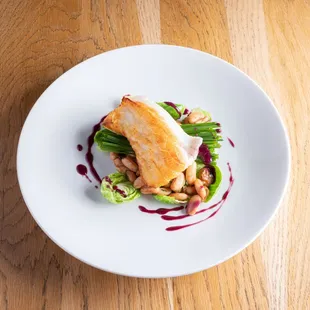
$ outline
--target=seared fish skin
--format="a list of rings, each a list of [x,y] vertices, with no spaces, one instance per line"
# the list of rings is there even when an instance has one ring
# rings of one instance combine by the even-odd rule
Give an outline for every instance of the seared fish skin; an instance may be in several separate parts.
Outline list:
[[[143,97],[137,96],[124,96],[119,107],[118,107],[107,115],[102,124],[106,128],[118,134],[125,136],[129,141],[136,155],[140,173],[147,186],[158,187],[164,185],[177,176],[193,163],[197,157],[200,145],[202,144],[202,138],[198,137],[192,137],[186,134],[171,116],[161,107]]]

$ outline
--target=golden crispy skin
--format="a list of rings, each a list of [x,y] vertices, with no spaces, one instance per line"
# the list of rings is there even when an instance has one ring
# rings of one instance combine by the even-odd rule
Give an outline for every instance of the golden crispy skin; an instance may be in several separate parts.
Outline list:
[[[172,118],[167,112],[156,104],[145,100],[140,97],[135,97],[125,96],[122,100],[121,105],[110,113],[105,119],[102,124],[106,128],[127,138],[135,152],[141,175],[148,186],[158,187],[166,184],[189,166],[197,157],[199,147],[202,142],[201,138],[188,136]]]

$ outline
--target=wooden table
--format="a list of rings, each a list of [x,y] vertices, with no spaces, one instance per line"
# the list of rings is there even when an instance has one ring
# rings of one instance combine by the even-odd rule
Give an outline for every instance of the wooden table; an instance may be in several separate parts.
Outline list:
[[[310,0],[203,0],[105,0],[63,0],[40,1],[36,0],[1,0],[0,5],[0,105],[1,109],[0,138],[1,177],[0,182],[1,196],[0,229],[1,233],[0,250],[0,309],[186,309],[310,309],[310,92]],[[21,128],[30,109],[41,94],[56,78],[81,61],[102,52],[124,46],[143,43],[166,43],[193,47],[216,55],[234,64],[253,78],[269,93],[285,122],[290,136],[292,153],[292,171],[288,192],[276,217],[263,234],[248,248],[219,266],[190,276],[153,280],[122,277],[94,269],[76,260],[56,246],[41,230],[31,217],[21,196],[16,175],[16,149]]]

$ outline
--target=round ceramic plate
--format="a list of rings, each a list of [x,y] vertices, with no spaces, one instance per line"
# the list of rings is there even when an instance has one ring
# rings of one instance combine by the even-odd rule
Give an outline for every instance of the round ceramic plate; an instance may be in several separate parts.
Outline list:
[[[288,180],[290,161],[289,142],[282,122],[271,101],[258,85],[232,65],[206,53],[186,48],[161,45],[146,45],[119,49],[96,56],[76,66],[57,79],[42,95],[32,109],[24,125],[19,142],[17,160],[18,179],[24,199],[33,217],[48,236],[67,252],[84,262],[101,269],[118,274],[141,277],[165,277],[189,274],[208,268],[224,261],[244,248],[260,234],[275,212],[281,200]],[[170,205],[163,205],[149,197],[118,205],[111,204],[101,196],[99,185],[89,168],[85,159],[87,151],[87,140],[95,125],[105,115],[117,106],[124,94],[146,95],[150,99],[156,101],[170,101],[184,104],[189,108],[200,107],[210,112],[214,120],[222,124],[223,142],[218,163],[223,173],[223,181],[219,191],[204,208],[218,203],[216,207],[194,216],[177,219],[173,218],[184,214],[183,210],[168,213],[174,220],[164,220],[160,214],[149,214],[140,211],[139,206],[153,210]],[[108,155],[98,151],[94,144],[92,151],[94,158],[94,166],[100,177],[116,171]],[[80,164],[88,168],[88,178],[77,173],[76,167]],[[234,184],[230,183],[230,175],[227,162],[231,167]],[[84,148],[80,151],[76,148],[79,144]],[[201,221],[196,225],[187,225]],[[228,138],[235,144],[234,148]]]

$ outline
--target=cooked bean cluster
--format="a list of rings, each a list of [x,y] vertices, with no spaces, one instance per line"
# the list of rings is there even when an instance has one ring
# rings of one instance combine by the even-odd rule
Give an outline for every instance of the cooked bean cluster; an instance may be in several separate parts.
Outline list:
[[[214,177],[211,171],[206,167],[199,170],[198,175],[196,161],[183,172],[182,172],[175,178],[168,183],[161,187],[150,187],[146,185],[139,171],[137,162],[135,157],[128,155],[124,157],[122,155],[112,152],[109,157],[112,159],[117,170],[122,173],[126,173],[128,179],[136,189],[140,189],[142,194],[150,194],[170,196],[181,202],[188,202],[187,209],[188,214],[192,215],[195,214],[201,202],[206,200],[209,194],[209,190],[208,187],[214,182]]]

